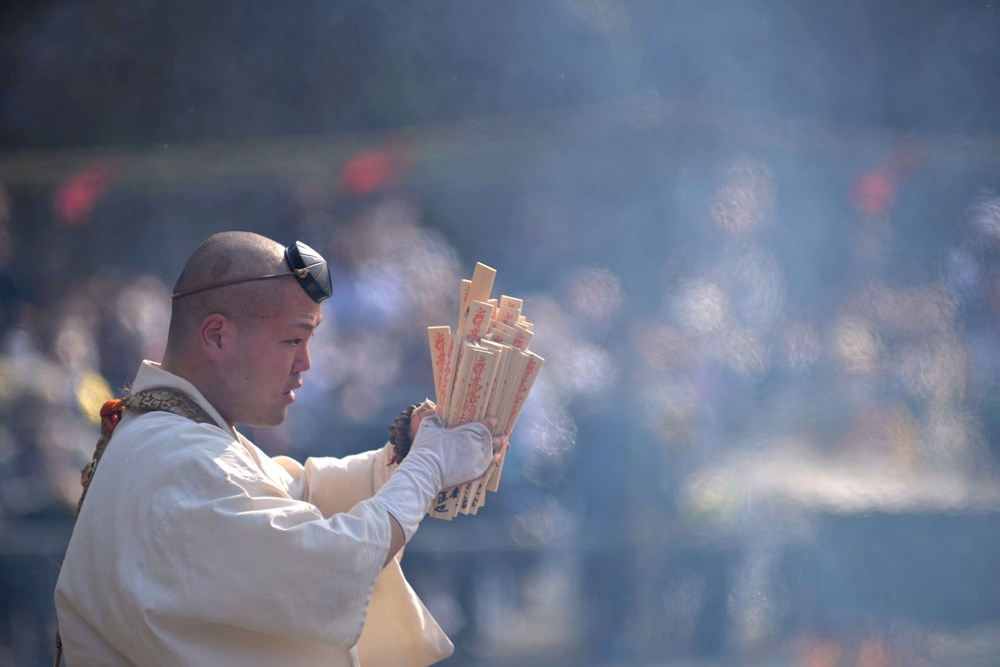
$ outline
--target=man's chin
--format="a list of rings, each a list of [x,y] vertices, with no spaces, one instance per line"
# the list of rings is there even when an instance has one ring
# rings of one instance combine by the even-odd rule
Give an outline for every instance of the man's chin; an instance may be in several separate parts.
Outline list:
[[[287,407],[282,407],[279,413],[268,415],[262,415],[242,422],[240,422],[252,427],[271,427],[280,425],[287,419]]]

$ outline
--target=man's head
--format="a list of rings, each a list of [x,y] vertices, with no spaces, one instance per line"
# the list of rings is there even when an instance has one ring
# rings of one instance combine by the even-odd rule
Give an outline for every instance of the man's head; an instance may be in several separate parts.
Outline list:
[[[295,399],[293,390],[301,385],[301,374],[310,368],[308,340],[320,320],[319,300],[329,294],[329,279],[324,266],[316,269],[322,258],[304,261],[294,246],[292,258],[278,242],[250,232],[224,232],[211,236],[193,252],[176,283],[164,368],[191,381],[230,424],[275,425],[284,420],[288,405]],[[298,243],[298,249],[311,250]],[[317,275],[325,284],[316,282]]]

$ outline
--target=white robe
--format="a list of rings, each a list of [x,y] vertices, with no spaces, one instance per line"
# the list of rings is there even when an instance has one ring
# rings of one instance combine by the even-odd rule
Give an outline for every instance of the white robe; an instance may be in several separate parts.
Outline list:
[[[67,665],[169,665],[424,666],[449,656],[454,648],[404,579],[397,560],[382,568],[390,543],[390,524],[385,508],[373,494],[389,476],[387,448],[341,459],[313,458],[302,465],[288,457],[269,457],[228,425],[193,385],[144,361],[131,390],[172,387],[192,397],[218,424],[202,424],[165,412],[134,414],[126,410],[99,464],[71,538],[56,589],[57,612]]]

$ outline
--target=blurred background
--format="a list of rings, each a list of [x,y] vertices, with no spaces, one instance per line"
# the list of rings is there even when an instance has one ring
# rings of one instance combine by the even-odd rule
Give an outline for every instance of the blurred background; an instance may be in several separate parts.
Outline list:
[[[211,232],[240,228],[313,245],[331,261],[335,290],[313,348],[314,366],[285,425],[247,432],[269,454],[336,456],[380,446],[397,411],[433,392],[425,327],[454,323],[459,283],[479,260],[499,270],[495,292],[520,297],[537,333],[531,347],[548,361],[517,426],[500,490],[477,516],[426,522],[403,560],[410,580],[457,646],[450,666],[771,665],[997,665],[1000,641],[1000,11],[994,2],[844,1],[835,3],[566,0],[512,1],[74,2],[59,0],[0,4],[0,665],[50,665],[55,575],[70,533],[81,469],[98,438],[98,405],[125,390],[142,358],[159,359],[165,341],[170,289],[189,252]]]

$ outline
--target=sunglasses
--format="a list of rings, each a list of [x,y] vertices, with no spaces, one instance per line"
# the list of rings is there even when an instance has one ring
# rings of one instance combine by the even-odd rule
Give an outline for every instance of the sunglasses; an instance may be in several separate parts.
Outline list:
[[[173,299],[175,299],[209,290],[247,282],[284,277],[293,275],[314,302],[318,303],[332,296],[332,283],[326,260],[318,252],[299,240],[285,249],[284,258],[292,273],[278,273],[219,282],[171,294]]]

